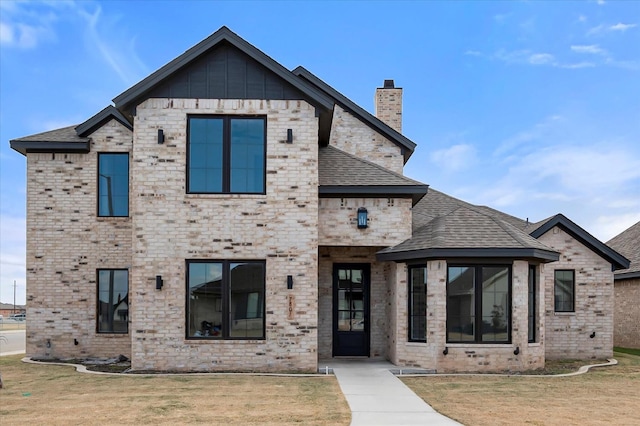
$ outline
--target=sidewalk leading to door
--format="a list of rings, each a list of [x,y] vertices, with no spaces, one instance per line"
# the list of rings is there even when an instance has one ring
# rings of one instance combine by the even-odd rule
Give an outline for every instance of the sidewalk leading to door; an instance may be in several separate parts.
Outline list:
[[[389,370],[397,367],[386,361],[364,360],[346,360],[334,359],[326,363],[333,371],[345,396],[352,412],[352,426],[395,425],[459,425],[461,424],[438,413],[420,398],[395,376]]]

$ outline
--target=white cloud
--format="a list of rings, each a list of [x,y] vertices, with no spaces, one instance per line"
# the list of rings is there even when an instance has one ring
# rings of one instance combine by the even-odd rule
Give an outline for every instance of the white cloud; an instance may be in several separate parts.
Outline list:
[[[627,24],[619,23],[609,27],[610,30],[613,31],[621,31],[623,32],[629,29],[637,26],[637,24]]]
[[[475,147],[469,144],[457,144],[448,148],[434,151],[430,155],[430,160],[444,170],[448,172],[453,172],[462,170],[466,168],[475,161],[476,153]]]
[[[597,45],[573,45],[570,47],[572,51],[579,53],[593,54],[606,55],[607,51],[601,48]]]
[[[596,0],[597,4],[600,5],[604,5],[606,3],[605,0]]]
[[[546,53],[536,53],[538,54],[533,54],[529,56],[528,60],[530,64],[536,65],[540,65],[551,64],[555,63],[555,59],[553,55]]]
[[[5,215],[3,214],[0,218],[0,235],[2,235],[2,239],[0,243],[0,299],[4,302],[13,302],[13,282],[16,281],[16,300],[18,304],[23,304],[25,300],[26,246],[26,223],[24,218]]]
[[[559,68],[572,69],[591,68],[596,66],[596,64],[592,62],[586,62],[585,61],[581,62],[568,64],[562,64],[558,65]]]
[[[598,236],[604,243],[627,229],[631,226],[640,221],[640,212],[638,213],[626,213],[615,215],[599,215],[590,226],[590,231],[594,236]]]

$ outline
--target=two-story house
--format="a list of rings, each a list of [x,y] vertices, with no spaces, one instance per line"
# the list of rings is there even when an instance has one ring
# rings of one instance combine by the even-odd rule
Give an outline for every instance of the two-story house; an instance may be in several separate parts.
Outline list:
[[[467,204],[402,175],[416,144],[401,134],[402,92],[389,79],[375,93],[376,115],[372,115],[302,67],[290,71],[224,27],[115,98],[111,105],[79,125],[12,140],[10,145],[27,158],[27,355],[34,357],[75,358],[124,354],[132,359],[132,370],[211,371],[316,371],[320,360],[339,356],[387,358],[396,364],[446,371],[522,370],[544,366],[545,358],[600,358],[612,355],[613,317],[613,270],[629,267],[626,259],[560,214],[535,225],[485,207]]]

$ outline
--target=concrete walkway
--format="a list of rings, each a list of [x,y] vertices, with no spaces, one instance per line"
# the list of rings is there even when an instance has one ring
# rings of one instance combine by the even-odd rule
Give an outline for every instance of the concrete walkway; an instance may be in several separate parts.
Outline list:
[[[346,398],[352,412],[352,426],[399,425],[459,425],[461,424],[438,413],[420,398],[389,371],[398,368],[387,361],[365,360],[347,360],[333,359],[319,365],[323,368],[325,364],[332,369]]]

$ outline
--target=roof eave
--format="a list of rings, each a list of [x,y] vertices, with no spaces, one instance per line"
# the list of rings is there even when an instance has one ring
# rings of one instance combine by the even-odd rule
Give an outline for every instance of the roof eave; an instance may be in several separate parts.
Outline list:
[[[427,260],[431,259],[466,258],[523,259],[521,258],[535,259],[545,263],[553,262],[559,260],[559,253],[554,251],[545,250],[533,248],[429,248],[414,250],[385,252],[385,249],[375,254],[378,261],[390,261],[401,262],[422,259]]]
[[[611,263],[613,271],[623,269],[628,269],[630,265],[630,260],[600,241],[562,214],[558,214],[530,233],[531,236],[537,239],[556,226],[560,227],[593,251]]]
[[[412,199],[412,205],[416,204],[425,196],[428,191],[428,185],[373,185],[369,186],[353,185],[320,185],[319,190],[320,196],[329,197],[350,196],[348,197],[361,198],[374,196],[383,197],[394,197],[403,196]]]
[[[129,121],[118,109],[111,105],[109,105],[97,114],[75,127],[78,136],[83,137],[90,134],[107,121],[111,119],[114,119],[133,132],[133,126]]]
[[[311,85],[303,81],[274,60],[230,30],[224,26],[211,35],[130,88],[114,98],[113,101],[116,107],[125,109],[132,102],[143,95],[172,74],[188,64],[213,47],[223,41],[228,42],[273,72],[306,95],[318,105],[327,110],[331,110],[335,104],[330,98]]]
[[[614,274],[614,280],[617,281],[635,279],[640,279],[640,271],[635,271],[631,272],[623,272]]]
[[[90,150],[90,144],[89,140],[84,141],[64,142],[38,141],[27,141],[11,140],[10,143],[11,148],[25,156],[28,153],[88,153]]]

